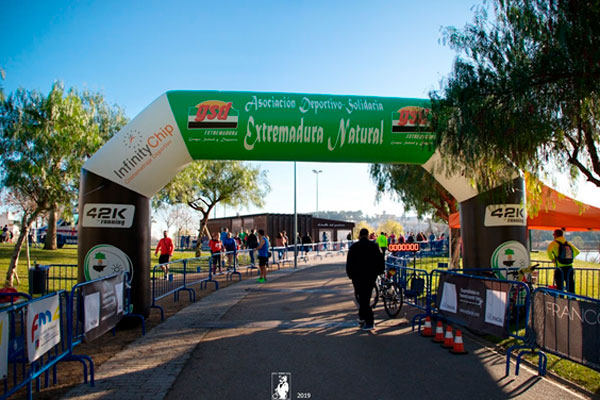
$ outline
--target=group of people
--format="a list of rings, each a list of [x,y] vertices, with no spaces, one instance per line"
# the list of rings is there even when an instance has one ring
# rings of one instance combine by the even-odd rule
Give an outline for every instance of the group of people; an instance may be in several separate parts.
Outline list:
[[[270,245],[269,238],[265,233],[263,229],[247,231],[243,231],[234,237],[228,228],[223,228],[220,233],[214,232],[209,242],[209,247],[211,251],[212,261],[212,272],[216,274],[217,268],[220,273],[223,265],[221,256],[226,255],[227,259],[227,266],[231,267],[237,255],[237,251],[241,249],[249,249],[250,262],[253,266],[255,263],[255,258],[258,258],[260,275],[256,282],[262,283],[267,281],[267,265],[270,254]]]
[[[11,229],[10,230],[6,224],[2,229],[2,232],[0,238],[0,243],[12,243],[13,235],[13,233]]]

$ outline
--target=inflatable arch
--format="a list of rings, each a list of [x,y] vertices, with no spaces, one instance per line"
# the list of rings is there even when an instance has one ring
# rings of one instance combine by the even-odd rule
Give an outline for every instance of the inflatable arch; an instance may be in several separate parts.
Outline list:
[[[169,91],[159,97],[111,139],[83,165],[80,185],[78,265],[80,281],[89,280],[123,270],[131,273],[132,299],[135,311],[147,316],[150,308],[150,199],[190,162],[201,159],[383,163],[404,163],[421,165],[430,171],[457,199],[461,205],[464,265],[471,267],[488,267],[495,262],[502,261],[507,248],[510,260],[521,257],[526,243],[526,218],[523,214],[522,182],[517,182],[517,196],[510,205],[483,205],[465,177],[447,177],[443,174],[435,174],[435,163],[440,157],[433,147],[434,134],[428,131],[429,101],[422,99],[306,94],[204,91]],[[515,219],[506,214],[506,208],[519,208]]]

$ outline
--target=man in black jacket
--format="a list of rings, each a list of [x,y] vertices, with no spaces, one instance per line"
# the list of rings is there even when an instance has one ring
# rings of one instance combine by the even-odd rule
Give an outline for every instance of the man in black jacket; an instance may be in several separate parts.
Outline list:
[[[256,235],[256,229],[252,229],[250,234],[248,235],[247,240],[247,247],[249,250],[250,262],[253,267],[255,264],[255,251],[258,246],[258,239]]]
[[[359,304],[359,322],[363,325],[362,330],[370,330],[374,329],[374,318],[373,311],[370,305],[370,300],[377,276],[384,272],[384,258],[377,244],[368,239],[369,231],[363,228],[359,234],[359,241],[355,243],[350,247],[347,258],[346,271],[348,276],[352,281],[357,299]]]

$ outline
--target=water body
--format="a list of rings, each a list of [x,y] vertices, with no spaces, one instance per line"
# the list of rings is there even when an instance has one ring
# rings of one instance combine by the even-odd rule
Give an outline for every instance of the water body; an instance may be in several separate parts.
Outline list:
[[[597,263],[600,263],[600,252],[598,251],[583,251],[575,258],[578,260]]]

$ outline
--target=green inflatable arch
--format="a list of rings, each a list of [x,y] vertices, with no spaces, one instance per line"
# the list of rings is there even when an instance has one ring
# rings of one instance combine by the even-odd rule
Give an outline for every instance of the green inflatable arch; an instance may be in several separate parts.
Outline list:
[[[428,100],[421,99],[310,94],[206,91],[169,91],[155,100],[86,162],[82,171],[79,211],[79,279],[88,280],[123,270],[132,273],[132,298],[137,311],[148,315],[150,302],[149,266],[150,262],[150,199],[190,162],[201,159],[387,163],[401,163],[422,165],[433,173],[436,160],[440,157],[433,147],[434,135],[428,130],[430,113]],[[477,195],[465,177],[451,177],[439,172],[436,177],[461,203]]]

